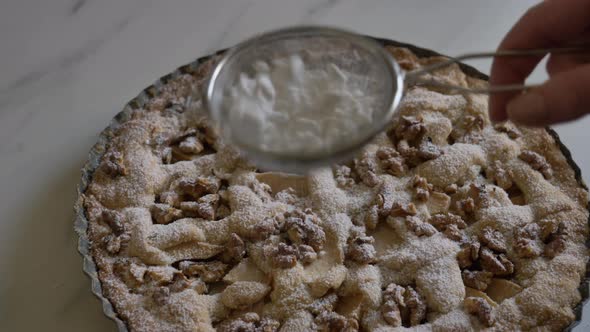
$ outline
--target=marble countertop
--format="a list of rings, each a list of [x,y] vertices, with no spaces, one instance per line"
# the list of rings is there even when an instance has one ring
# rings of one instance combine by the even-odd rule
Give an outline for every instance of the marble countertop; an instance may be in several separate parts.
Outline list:
[[[91,293],[89,280],[83,275],[72,225],[72,207],[81,167],[98,134],[125,103],[157,78],[198,57],[231,45],[257,32],[282,26],[308,23],[338,25],[366,34],[409,42],[451,55],[469,51],[493,49],[511,25],[534,1],[449,0],[445,1],[419,0],[198,0],[151,1],[147,0],[53,0],[4,0],[0,6],[0,172],[0,331],[114,331],[115,325],[103,316],[101,306]],[[556,127],[584,171],[590,167],[590,154],[585,153],[584,142],[589,136],[589,119]],[[478,61],[473,64],[484,72],[489,72],[489,61]],[[546,76],[540,70],[533,77],[540,81]],[[590,329],[587,321],[578,331]]]

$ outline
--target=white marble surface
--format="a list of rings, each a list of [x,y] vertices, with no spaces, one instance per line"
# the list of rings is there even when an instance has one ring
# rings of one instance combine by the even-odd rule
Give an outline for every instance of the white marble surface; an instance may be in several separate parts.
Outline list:
[[[0,7],[0,190],[0,331],[112,331],[115,327],[103,314],[99,303],[90,293],[88,280],[81,271],[81,260],[76,251],[76,237],[72,228],[72,205],[81,167],[98,134],[125,103],[157,78],[198,57],[223,47],[229,46],[254,33],[267,29],[303,23],[318,23],[342,26],[367,34],[410,42],[448,54],[457,54],[464,51],[493,49],[510,26],[533,1],[448,0],[444,1],[422,0],[195,0],[154,1],[144,0],[2,0]],[[584,171],[590,166],[590,155],[585,153],[584,140],[588,138],[588,119],[557,128]],[[474,63],[486,73],[489,69],[489,61]],[[543,73],[537,73],[536,80],[543,79]],[[590,329],[587,323],[580,331]]]

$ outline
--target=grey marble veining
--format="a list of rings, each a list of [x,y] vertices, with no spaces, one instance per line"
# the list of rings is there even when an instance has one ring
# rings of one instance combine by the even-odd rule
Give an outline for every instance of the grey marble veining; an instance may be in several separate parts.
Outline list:
[[[102,315],[100,304],[89,292],[89,282],[81,271],[81,260],[76,251],[76,239],[72,227],[72,208],[79,171],[98,134],[126,102],[159,77],[196,58],[236,43],[261,31],[294,24],[323,24],[340,26],[366,34],[409,42],[450,54],[494,48],[505,32],[523,11],[536,2],[531,0],[492,2],[485,0],[395,0],[196,0],[155,1],[151,0],[4,0],[0,6],[0,145],[1,162],[0,211],[0,331],[113,331],[115,326]],[[584,143],[588,138],[588,119],[557,128],[584,171],[590,167],[590,155],[585,152]],[[480,62],[475,65],[483,71],[488,71],[490,62]],[[533,79],[540,80],[546,77],[540,71]],[[590,329],[587,325],[579,330]]]
[[[74,15],[78,13],[82,8],[86,3],[87,5],[88,0],[75,0],[69,8],[69,13],[70,15]]]

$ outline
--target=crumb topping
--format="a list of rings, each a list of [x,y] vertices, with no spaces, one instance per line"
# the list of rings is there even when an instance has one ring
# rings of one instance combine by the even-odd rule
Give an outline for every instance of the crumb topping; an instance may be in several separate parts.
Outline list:
[[[487,119],[486,97],[411,86],[387,132],[377,136],[353,161],[316,171],[306,177],[257,170],[221,141],[206,116],[200,100],[188,96],[200,89],[215,60],[208,60],[193,71],[169,80],[113,132],[83,198],[89,225],[88,235],[104,293],[131,331],[383,331],[411,327],[421,330],[476,330],[488,327],[499,330],[561,330],[574,319],[572,307],[581,299],[577,288],[585,270],[588,253],[584,243],[588,236],[586,194],[552,137],[542,129],[520,128],[508,122],[492,126]],[[467,76],[455,65],[432,74],[439,80],[467,87],[487,84]],[[420,59],[406,49],[390,49],[405,69],[413,69],[442,59],[428,58]]]

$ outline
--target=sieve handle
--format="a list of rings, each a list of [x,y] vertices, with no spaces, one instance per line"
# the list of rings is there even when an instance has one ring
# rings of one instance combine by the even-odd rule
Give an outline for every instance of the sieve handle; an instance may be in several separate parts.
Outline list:
[[[517,91],[525,90],[531,88],[537,87],[538,85],[517,84],[503,85],[494,85],[483,88],[467,88],[440,82],[430,79],[425,79],[420,76],[461,61],[472,59],[495,57],[511,57],[534,56],[544,56],[548,54],[569,54],[590,52],[590,45],[585,44],[577,46],[535,49],[509,50],[503,50],[492,52],[486,52],[468,53],[412,71],[406,73],[405,76],[406,83],[411,85],[447,88],[463,92],[488,94],[500,92]]]

